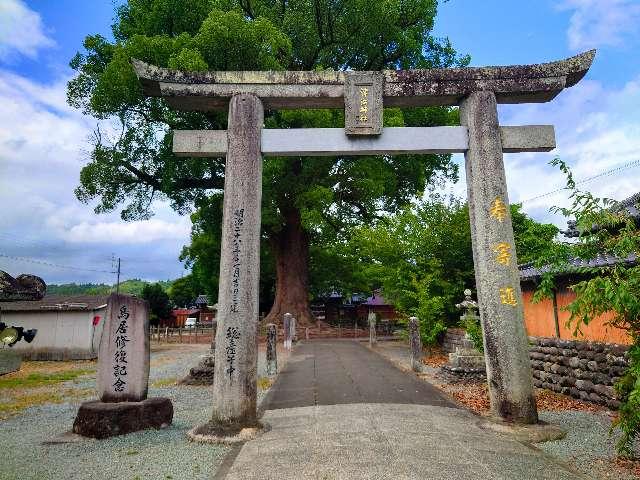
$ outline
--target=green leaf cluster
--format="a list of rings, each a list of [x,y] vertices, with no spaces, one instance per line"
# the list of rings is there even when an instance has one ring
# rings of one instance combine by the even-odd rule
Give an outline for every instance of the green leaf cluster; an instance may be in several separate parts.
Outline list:
[[[566,188],[569,194],[570,206],[564,208],[554,207],[553,210],[575,220],[580,235],[575,243],[558,244],[545,252],[537,263],[547,269],[536,295],[538,299],[551,295],[558,275],[570,272],[580,279],[570,287],[576,294],[576,299],[566,307],[571,315],[568,323],[574,327],[574,335],[580,335],[582,325],[587,325],[595,318],[607,313],[613,314],[607,322],[611,326],[626,330],[634,342],[629,352],[629,369],[615,387],[622,404],[619,417],[614,424],[623,434],[617,446],[620,455],[629,457],[633,455],[633,443],[640,433],[640,269],[637,260],[640,255],[640,229],[633,217],[614,200],[596,197],[589,192],[578,190],[569,166],[557,157],[551,162],[567,176]],[[609,255],[619,260],[615,265],[604,267],[574,267],[572,262],[576,259],[591,260],[600,255]]]
[[[161,284],[157,283],[145,284],[142,290],[141,297],[149,302],[150,316],[150,323],[157,324],[159,320],[168,319],[171,313],[171,306],[169,296]]]

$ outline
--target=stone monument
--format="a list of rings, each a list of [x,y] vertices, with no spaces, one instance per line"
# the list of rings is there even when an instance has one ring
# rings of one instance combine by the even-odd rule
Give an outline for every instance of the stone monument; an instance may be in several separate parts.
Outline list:
[[[473,341],[467,332],[460,346],[455,346],[455,352],[449,353],[449,362],[441,368],[441,373],[450,380],[455,381],[478,380],[484,380],[486,375],[485,360],[483,353],[476,349]],[[472,293],[469,289],[464,290],[465,300],[455,306],[463,311],[463,315],[459,318],[464,325],[468,322],[480,322],[480,317],[477,315],[478,305],[471,297]]]
[[[202,385],[204,386],[213,384],[215,372],[215,338],[217,330],[217,321],[214,319],[212,323],[212,342],[210,351],[200,357],[198,364],[194,367],[190,368],[188,375],[180,381],[180,384],[187,385]]]
[[[422,347],[422,342],[419,327],[419,321],[417,317],[410,317],[408,324],[409,339],[410,345],[410,361],[412,370],[416,372],[422,372],[422,358],[423,354]]]
[[[291,350],[292,346],[292,326],[293,316],[289,313],[285,313],[283,317],[284,343],[284,348],[287,350]]]
[[[295,71],[287,72],[185,72],[162,69],[133,59],[133,65],[146,96],[161,97],[176,109],[206,112],[228,108],[229,118],[227,131],[174,131],[173,153],[189,157],[226,157],[223,225],[219,293],[219,333],[216,337],[216,369],[212,423],[224,430],[231,424],[235,428],[256,423],[256,353],[262,156],[325,156],[465,153],[469,206],[476,281],[485,344],[487,372],[492,413],[503,420],[521,423],[537,422],[510,211],[502,156],[504,152],[549,151],[556,147],[553,125],[499,126],[497,103],[546,103],[584,77],[593,62],[595,50],[565,60],[543,64],[499,67],[393,70],[378,72]],[[297,129],[263,129],[264,109],[345,108],[345,128]],[[436,127],[383,127],[381,121],[383,108],[438,106],[460,106],[460,126]]]
[[[98,355],[97,387],[99,400],[85,402],[80,407],[73,426],[73,432],[87,437],[102,438],[129,433],[148,428],[163,428],[171,424],[173,415],[173,406],[168,398],[147,398],[150,354],[149,343],[149,322],[148,305],[146,301],[128,295],[112,294],[108,300],[106,317]]]
[[[377,321],[376,314],[373,312],[369,312],[368,316],[369,330],[369,345],[372,347],[376,345],[377,344],[376,327],[376,319]]]
[[[267,375],[273,375],[277,374],[277,328],[275,324],[270,323],[266,326],[267,328],[267,338],[266,351]]]

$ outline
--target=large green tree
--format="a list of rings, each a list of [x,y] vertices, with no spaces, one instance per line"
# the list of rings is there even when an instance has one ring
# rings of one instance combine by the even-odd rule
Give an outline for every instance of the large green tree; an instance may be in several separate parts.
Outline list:
[[[96,131],[89,164],[82,169],[77,195],[84,202],[98,200],[97,213],[120,208],[123,219],[149,218],[153,199],[166,199],[178,212],[187,212],[194,206],[214,210],[223,184],[224,159],[175,158],[171,150],[173,129],[225,129],[225,112],[203,113],[177,112],[169,109],[163,100],[144,98],[129,60],[134,57],[159,66],[188,70],[283,70],[345,69],[364,70],[443,67],[466,64],[468,58],[459,58],[447,39],[438,39],[431,36],[438,0],[289,0],[131,0],[117,9],[113,30],[114,42],[95,34],[86,38],[83,51],[70,62],[78,75],[68,83],[69,103],[98,118],[105,119],[106,126]],[[286,311],[296,314],[303,323],[310,318],[308,286],[310,246],[352,224],[371,221],[382,212],[392,212],[422,192],[429,181],[438,174],[456,176],[448,156],[413,155],[400,157],[266,158],[263,177],[263,237],[274,258],[276,276],[275,299],[270,315],[276,320]],[[332,110],[266,111],[266,128],[333,127],[344,125],[344,112]],[[429,126],[455,123],[455,115],[441,107],[385,111],[385,125]]]
[[[458,199],[442,197],[434,194],[372,224],[353,228],[349,241],[336,243],[326,250],[328,267],[323,270],[321,285],[327,290],[334,288],[350,291],[368,291],[381,286],[385,299],[392,303],[401,314],[418,316],[424,342],[433,342],[446,325],[456,325],[461,313],[454,305],[463,299],[463,289],[474,287],[475,282],[468,206]],[[517,255],[524,262],[532,261],[553,247],[558,229],[554,225],[539,223],[524,213],[520,204],[513,204],[511,208]]]

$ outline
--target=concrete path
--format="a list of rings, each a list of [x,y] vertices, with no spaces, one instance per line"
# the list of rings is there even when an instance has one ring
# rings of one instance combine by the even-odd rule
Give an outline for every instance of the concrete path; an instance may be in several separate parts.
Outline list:
[[[306,342],[297,346],[286,367],[280,374],[265,401],[263,408],[267,410],[296,407],[358,403],[383,403],[432,405],[454,407],[436,388],[412,375],[407,375],[396,368],[388,361],[359,343],[346,340],[318,340]]]
[[[237,455],[216,477],[228,480],[252,480],[257,479],[292,480],[390,479],[398,480],[421,479],[446,480],[489,479],[512,480],[572,480],[586,478],[568,470],[537,449],[523,445],[509,436],[484,429],[482,419],[465,410],[453,407],[437,390],[410,374],[401,372],[379,356],[354,342],[336,341],[314,341],[297,346],[266,401],[267,409],[262,420],[268,427],[264,434],[242,446]]]

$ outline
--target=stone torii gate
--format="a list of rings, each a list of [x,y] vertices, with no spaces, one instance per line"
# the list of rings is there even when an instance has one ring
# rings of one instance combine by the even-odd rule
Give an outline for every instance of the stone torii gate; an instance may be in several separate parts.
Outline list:
[[[464,153],[476,281],[483,331],[492,414],[502,419],[522,423],[537,422],[514,241],[502,152],[550,151],[556,146],[553,126],[499,126],[497,103],[536,103],[550,101],[565,88],[575,85],[589,70],[596,51],[591,51],[554,63],[518,66],[367,72],[308,71],[256,72],[248,71],[187,73],[160,68],[134,60],[134,67],[146,95],[164,98],[170,106],[182,110],[205,111],[229,108],[227,131],[174,131],[174,151],[178,156],[226,157],[221,257],[218,305],[218,333],[216,337],[213,424],[227,430],[256,424],[257,329],[262,156],[385,155],[411,153]],[[263,129],[263,109],[344,108],[346,129]],[[383,107],[437,106],[460,106],[460,126],[421,128],[382,128]]]

